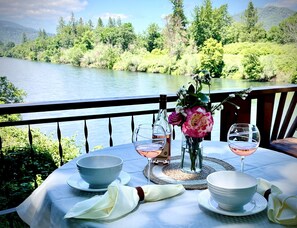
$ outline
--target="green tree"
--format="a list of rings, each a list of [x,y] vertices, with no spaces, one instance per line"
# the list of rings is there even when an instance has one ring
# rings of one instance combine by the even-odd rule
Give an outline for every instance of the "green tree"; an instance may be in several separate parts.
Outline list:
[[[204,43],[204,42],[210,38],[214,38],[220,42],[223,42],[227,39],[224,39],[227,29],[231,23],[231,18],[227,11],[227,5],[222,5],[221,7],[213,9],[212,5],[211,0],[204,0],[203,6],[199,7],[195,7],[194,12],[194,19],[192,23],[190,28],[191,34],[196,43],[197,47],[201,47]]]
[[[211,38],[206,41],[205,42],[201,50],[201,69],[208,70],[213,77],[221,77],[223,68],[224,66],[223,56],[224,52],[222,44],[216,40],[212,38]]]
[[[22,43],[26,43],[28,40],[26,33],[23,32],[22,35]]]
[[[98,42],[101,42],[105,44],[109,44],[113,46],[118,46],[122,48],[123,50],[127,50],[130,44],[131,44],[135,41],[136,37],[135,32],[134,34],[134,29],[131,23],[125,23],[120,26],[114,26],[100,27],[96,29],[95,35],[98,40]]]
[[[8,42],[7,43],[5,46],[6,49],[10,49],[16,46],[14,42],[10,41]]]
[[[294,14],[288,18],[283,20],[279,25],[282,36],[281,44],[282,43],[290,43],[297,42],[297,13]]]
[[[147,50],[150,52],[155,49],[161,49],[162,45],[160,29],[158,25],[155,23],[153,23],[148,26],[145,37],[146,41],[146,43],[145,45]]]
[[[76,44],[77,39],[80,39],[83,34],[88,30],[91,30],[89,26],[88,28],[88,25],[85,25],[83,20],[84,19],[80,18],[76,26],[76,31],[75,38],[74,40]]]
[[[23,90],[19,89],[18,88],[14,86],[14,84],[9,81],[6,76],[0,76],[0,104],[20,103],[24,101],[23,98],[26,94]],[[0,122],[3,121],[14,121],[19,119],[20,117],[20,115],[15,114],[13,115],[1,115],[0,118]]]
[[[40,29],[38,33],[38,38],[45,39],[47,38],[47,34],[45,30],[43,28],[42,30]]]
[[[262,25],[259,23],[258,22],[258,14],[257,10],[254,6],[251,0],[248,5],[248,8],[245,10],[243,20],[244,26],[242,31],[240,35],[240,41],[246,42],[247,41],[252,42],[256,42],[262,39],[265,39],[266,35],[266,32]]]
[[[4,52],[4,47],[5,47],[4,43],[0,40],[0,57],[3,57],[5,53]]]
[[[115,19],[110,17],[108,19],[107,27],[110,27],[111,28],[116,26]]]
[[[130,44],[131,44],[135,41],[136,37],[133,26],[131,23],[123,23],[119,28],[119,35],[118,40],[117,42],[122,49],[122,50],[126,50],[128,49]]]
[[[170,0],[173,5],[173,13],[171,14],[166,17],[166,23],[165,27],[163,31],[164,41],[164,47],[169,50],[169,52],[172,57],[175,56],[177,60],[180,59],[182,54],[185,49],[187,42],[187,36],[186,27],[187,21],[183,11],[183,0]]]
[[[56,27],[57,34],[62,34],[65,27],[65,22],[63,17],[60,17],[57,28]]]
[[[122,22],[120,17],[118,17],[116,21],[116,24],[119,28],[122,24]]]
[[[258,14],[257,10],[254,6],[252,2],[253,1],[249,1],[248,8],[245,10],[244,15],[244,19],[245,27],[248,33],[250,33],[255,27],[258,22]]]
[[[183,6],[183,0],[170,0],[173,5],[172,21],[173,20],[175,21],[174,24],[180,26],[180,30],[181,29],[185,30],[186,28],[187,23],[187,19],[184,13]]]
[[[261,80],[263,73],[263,67],[257,55],[253,54],[246,54],[243,59],[242,62],[244,69],[244,78],[251,80],[257,80],[257,81]]]
[[[104,27],[104,25],[102,20],[99,16],[97,23],[97,27],[95,28],[100,28]]]
[[[6,76],[0,76],[0,103],[8,104],[9,103],[19,103],[23,102],[23,97],[27,94],[22,90],[21,90],[14,86],[14,84],[9,81]]]
[[[222,38],[222,43],[225,44],[234,43],[239,42],[240,34],[243,29],[243,25],[242,24],[237,22],[233,22],[230,26],[226,28],[226,30],[225,34]]]
[[[68,24],[70,27],[71,34],[76,35],[77,33],[77,23],[73,12],[71,12],[71,16]]]
[[[282,35],[281,30],[279,26],[274,26],[272,27],[271,27],[267,34],[267,40],[269,41],[281,43],[283,42],[283,33]]]
[[[82,45],[85,50],[89,50],[94,48],[94,32],[89,30],[88,30],[83,33],[81,39],[80,37],[79,45]]]
[[[78,32],[77,27],[80,27],[80,36],[84,31],[84,26],[78,25],[80,23],[77,23],[73,13],[72,11],[70,19],[67,25],[62,17],[60,18],[59,23],[57,27],[57,38],[56,36],[57,42],[57,46],[60,48],[66,48],[66,49],[70,48],[74,46],[75,40],[78,34],[76,33]]]
[[[91,30],[93,30],[94,26],[92,20],[88,20],[87,27]]]
[[[82,17],[80,17],[78,23],[79,26],[83,26],[84,24]]]

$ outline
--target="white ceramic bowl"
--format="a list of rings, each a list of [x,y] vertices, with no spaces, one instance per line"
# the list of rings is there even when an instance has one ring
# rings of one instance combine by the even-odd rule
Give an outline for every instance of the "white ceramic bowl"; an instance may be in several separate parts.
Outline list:
[[[86,156],[78,160],[76,163],[79,173],[82,179],[90,184],[90,188],[101,188],[107,186],[118,177],[122,169],[123,161],[121,158],[115,156],[107,155],[95,155],[97,156],[89,155],[91,156]]]
[[[207,180],[208,188],[210,192],[212,198],[218,203],[219,207],[225,210],[232,211],[237,211],[242,209],[244,205],[250,202],[256,191],[257,187],[257,182],[256,178],[244,173],[235,171],[218,171],[211,174],[207,176]]]

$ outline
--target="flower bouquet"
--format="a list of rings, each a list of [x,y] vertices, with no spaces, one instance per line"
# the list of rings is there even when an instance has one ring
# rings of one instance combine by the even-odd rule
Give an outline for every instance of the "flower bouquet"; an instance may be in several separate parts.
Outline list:
[[[208,71],[203,70],[193,76],[194,83],[189,85],[187,89],[184,85],[177,93],[178,98],[175,111],[170,114],[168,119],[169,123],[176,126],[180,126],[183,134],[181,161],[180,167],[183,171],[192,173],[192,172],[196,173],[201,171],[203,158],[202,149],[202,143],[205,136],[212,131],[214,122],[213,117],[214,111],[223,108],[223,103],[227,102],[240,108],[229,100],[237,95],[245,99],[250,91],[250,89],[243,90],[235,94],[231,94],[219,104],[211,105],[210,100],[210,95],[211,77]],[[202,92],[203,85],[208,85],[208,94]]]

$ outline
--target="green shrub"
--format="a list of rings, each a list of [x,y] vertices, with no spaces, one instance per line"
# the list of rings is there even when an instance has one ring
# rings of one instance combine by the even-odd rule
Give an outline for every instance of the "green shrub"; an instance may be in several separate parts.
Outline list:
[[[176,65],[175,70],[171,72],[171,74],[176,75],[189,75],[194,74],[196,70],[200,68],[200,58],[198,54],[185,54],[183,55],[182,55],[181,59],[177,61]]]
[[[226,54],[224,54],[224,62],[225,64],[222,73],[222,77],[226,78],[235,79],[241,79],[243,76],[243,67],[241,62],[242,58],[242,55]]]
[[[221,43],[220,43],[216,40],[212,38],[210,38],[204,42],[204,46],[202,47],[201,54],[201,69],[203,69],[207,70],[215,77],[221,77],[224,64],[223,58],[224,50]]]
[[[60,63],[69,64],[71,64],[75,66],[80,66],[81,61],[81,57],[82,59],[84,53],[82,49],[78,47],[71,47],[73,48],[63,50],[61,54],[60,61]]]
[[[24,129],[13,127],[0,128],[0,135],[2,142],[2,155],[0,159],[1,164],[0,169],[0,193],[0,210],[18,206],[26,197],[28,197],[35,188],[42,183],[44,179],[60,165],[60,159],[58,149],[58,141],[45,135],[36,129],[31,129],[33,138],[33,155],[31,152],[31,148],[28,143],[28,134],[26,129]],[[79,155],[79,148],[76,146],[73,138],[62,138],[63,156],[64,162],[71,160]],[[0,221],[0,226],[7,223],[7,221]]]
[[[253,80],[260,80],[262,79],[263,67],[260,62],[259,58],[254,54],[247,54],[249,55],[245,55],[242,61],[243,62],[244,70],[244,76],[246,79]]]
[[[114,64],[113,69],[114,70],[131,71],[137,71],[139,65],[142,60],[142,57],[139,55],[132,54],[131,52],[126,51],[121,55],[119,60]]]
[[[263,67],[263,77],[267,79],[268,80],[273,79],[271,78],[276,78],[277,74],[277,68],[275,62],[275,61],[277,57],[276,55],[265,55],[267,56],[262,56],[259,58],[261,63]]]
[[[119,56],[120,56],[122,52],[120,48],[111,46],[112,45],[104,44],[100,43],[92,50],[87,51],[83,56],[81,59],[81,66],[86,66],[99,68],[106,69],[113,69],[114,64],[119,60]]]
[[[297,68],[294,69],[296,70],[292,73],[291,82],[292,83],[297,84]]]
[[[176,61],[167,54],[162,54],[164,53],[157,52],[157,54],[153,54],[155,53],[153,50],[153,53],[149,53],[144,56],[143,57],[142,61],[139,65],[137,70],[139,71],[143,71],[143,69],[146,69],[146,72],[151,73],[156,73],[171,74],[173,68],[176,63]]]
[[[244,42],[240,43],[235,43],[224,45],[224,53],[227,54],[232,54],[236,55],[240,54],[244,55],[245,54],[256,54],[257,56],[268,55],[276,55],[289,54],[293,51],[297,52],[297,46],[294,44],[290,44],[282,45],[270,42],[259,42],[255,43]]]

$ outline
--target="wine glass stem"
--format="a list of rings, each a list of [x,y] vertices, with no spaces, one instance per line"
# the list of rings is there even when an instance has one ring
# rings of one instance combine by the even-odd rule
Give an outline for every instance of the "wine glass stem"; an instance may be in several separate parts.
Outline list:
[[[246,157],[242,156],[241,157],[241,171],[243,174],[244,170],[244,158]]]
[[[151,168],[150,170],[151,162],[151,158],[148,158],[148,165],[147,178],[147,184],[150,184],[150,176]]]

